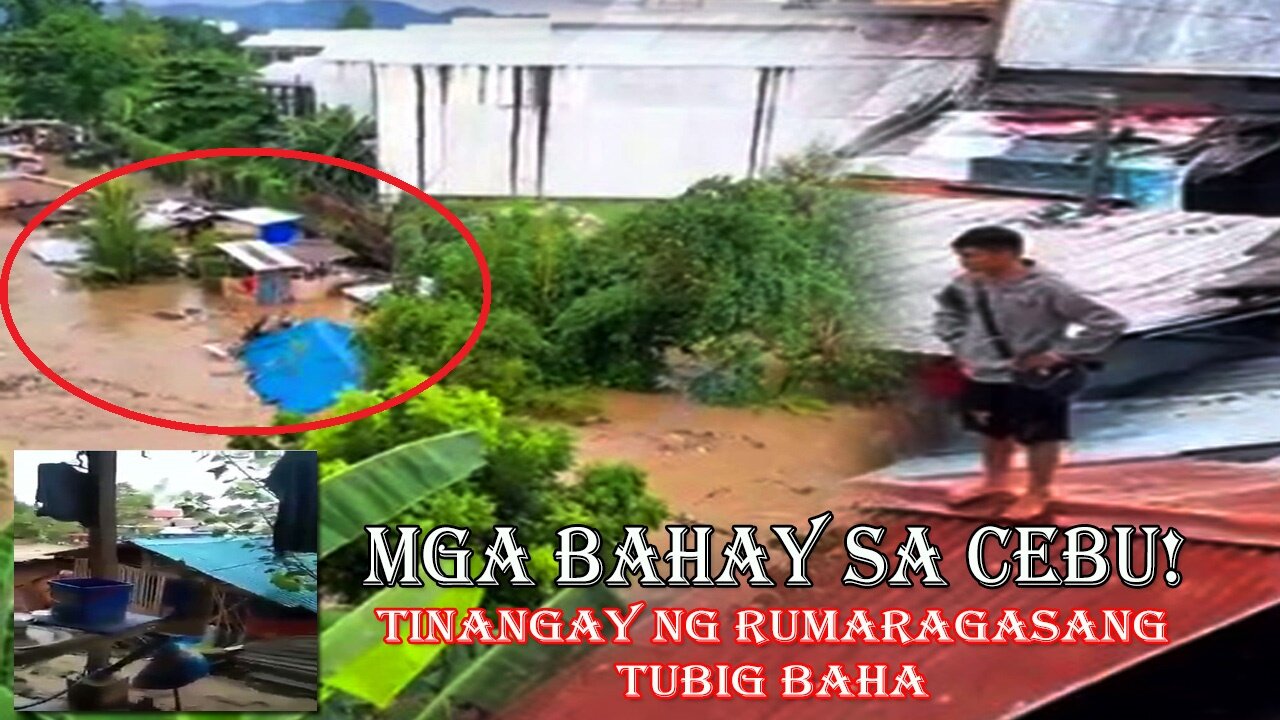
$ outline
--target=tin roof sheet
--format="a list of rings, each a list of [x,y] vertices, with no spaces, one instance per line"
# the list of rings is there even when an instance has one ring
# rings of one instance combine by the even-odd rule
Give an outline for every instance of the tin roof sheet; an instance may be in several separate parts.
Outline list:
[[[1280,7],[1272,0],[1013,0],[997,54],[997,62],[1006,67],[1032,70],[1114,72],[1145,74],[1176,74],[1257,77],[1280,77],[1280,48],[1275,31],[1280,22]]]
[[[1280,444],[1280,434],[1272,424],[1257,420],[1280,415],[1280,357],[1263,357],[1225,363],[1218,363],[1148,386],[1143,392],[1122,399],[1083,401],[1072,404],[1073,439],[1068,453],[1071,463],[1100,463],[1124,460],[1163,458],[1229,449]],[[978,447],[973,436],[958,436],[952,444],[927,455],[901,461],[887,471],[899,477],[926,477],[966,472],[978,464]]]
[[[510,717],[568,720],[606,716],[618,720],[658,715],[716,720],[763,720],[767,718],[828,718],[834,707],[828,702],[778,700],[778,681],[770,681],[770,700],[698,702],[693,714],[674,714],[668,700],[624,700],[615,663],[755,663],[771,669],[775,677],[781,664],[800,662],[820,670],[830,663],[917,663],[933,698],[927,702],[855,702],[858,718],[914,718],[925,714],[957,720],[989,720],[1019,717],[1031,709],[1280,603],[1280,551],[1238,536],[1232,544],[1200,539],[1230,534],[1233,507],[1248,504],[1265,507],[1263,522],[1274,530],[1280,522],[1280,483],[1275,483],[1274,470],[1184,462],[1077,469],[1065,472],[1060,484],[1088,498],[1100,492],[1115,503],[1072,506],[1054,520],[1062,526],[1085,520],[1104,527],[1110,517],[1126,524],[1154,522],[1179,528],[1188,538],[1178,556],[1182,583],[1173,589],[1159,582],[1143,589],[1130,588],[1115,579],[1098,588],[984,588],[969,578],[963,566],[969,535],[988,520],[947,514],[934,502],[943,489],[915,487],[894,499],[868,492],[871,480],[852,480],[847,487],[849,503],[836,517],[809,568],[814,588],[694,589],[663,598],[662,606],[727,610],[745,607],[904,609],[918,616],[931,607],[952,615],[964,609],[979,609],[994,615],[1005,609],[1148,608],[1167,611],[1169,645],[995,644],[740,646],[726,627],[721,635],[731,640],[720,645],[605,646],[574,663],[518,704]],[[861,522],[886,526],[886,544],[899,542],[906,524],[930,525],[929,539],[941,549],[943,574],[952,582],[948,588],[849,588],[839,582],[849,560],[840,541],[845,529]],[[1163,507],[1146,508],[1133,502],[1161,487]],[[632,631],[632,637],[648,637],[654,628],[646,615]],[[1063,573],[1060,537],[1050,549],[1051,564]]]
[[[262,226],[280,223],[296,222],[302,219],[302,215],[287,211],[264,207],[254,207],[249,208],[219,211],[217,215],[233,221],[256,226]]]
[[[1038,153],[1057,158],[1075,156],[1091,147],[1096,120],[1087,113],[1046,110],[1017,112],[973,110],[948,112],[927,127],[903,135],[861,154],[847,163],[845,169],[850,172],[870,176],[929,179],[962,182],[970,179],[970,162],[978,158],[1003,157],[1023,157]],[[1170,154],[1206,131],[1219,117],[1209,114],[1172,116],[1135,112],[1118,113],[1113,125],[1116,136],[1128,136],[1113,145],[1113,163],[1130,164],[1154,158],[1168,165],[1174,161]]]
[[[189,536],[170,538],[149,537],[131,539],[129,543],[183,564],[194,570],[262,598],[286,607],[297,607],[316,611],[318,606],[317,591],[313,590],[288,591],[275,585],[272,581],[273,574],[296,568],[304,568],[314,576],[317,566],[315,554],[290,554],[290,559],[284,562],[274,556],[271,537],[222,536],[212,537]]]
[[[305,264],[280,248],[260,240],[248,240],[219,243],[215,246],[254,272],[277,271],[304,268]]]
[[[778,67],[863,65],[872,60],[914,59],[979,60],[983,54],[992,25],[984,21],[952,18],[872,18],[851,26],[822,28],[777,26],[719,30],[677,24],[666,28],[621,28],[485,30],[483,21],[464,27],[444,25],[415,28],[412,32],[385,31],[341,37],[326,45],[321,57],[336,61],[371,61],[382,64],[542,66],[693,66]],[[504,42],[495,42],[495,32]]]

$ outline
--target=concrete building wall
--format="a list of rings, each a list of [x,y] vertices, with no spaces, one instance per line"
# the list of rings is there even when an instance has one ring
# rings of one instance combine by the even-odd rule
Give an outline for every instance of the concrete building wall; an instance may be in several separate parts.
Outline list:
[[[772,11],[764,12],[621,13],[558,21],[543,19],[460,19],[449,25],[411,26],[402,31],[366,30],[290,36],[278,32],[245,45],[325,44],[313,83],[320,106],[344,106],[376,118],[379,168],[435,194],[464,196],[669,197],[708,176],[752,177],[816,142],[838,146],[851,142],[874,123],[947,92],[962,90],[976,78],[989,24],[972,18],[888,17]]]
[[[316,102],[321,107],[349,107],[357,117],[371,117],[375,112],[376,96],[374,86],[374,66],[372,62],[341,61],[322,62],[313,79],[316,95]]]
[[[756,176],[786,156],[797,154],[816,141],[839,145],[867,126],[860,89],[867,78],[840,68],[658,67],[599,67],[384,65],[377,70],[379,167],[436,194],[469,196],[664,197],[679,194],[694,182],[713,175]]]

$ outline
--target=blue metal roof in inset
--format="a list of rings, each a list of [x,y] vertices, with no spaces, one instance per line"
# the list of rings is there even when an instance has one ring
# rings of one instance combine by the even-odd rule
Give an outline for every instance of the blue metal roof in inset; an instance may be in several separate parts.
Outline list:
[[[290,554],[287,562],[274,557],[271,538],[263,536],[234,536],[200,537],[187,536],[170,538],[147,537],[131,539],[129,543],[183,564],[194,570],[267,600],[286,607],[298,607],[316,611],[318,607],[317,590],[288,591],[272,583],[273,574],[301,565],[315,576],[318,557],[314,554]]]

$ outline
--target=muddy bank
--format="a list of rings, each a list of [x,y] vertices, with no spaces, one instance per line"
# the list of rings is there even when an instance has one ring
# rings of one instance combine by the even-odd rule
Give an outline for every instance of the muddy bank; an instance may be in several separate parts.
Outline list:
[[[676,396],[609,392],[605,396],[607,422],[579,430],[581,460],[627,460],[647,470],[651,489],[668,502],[674,513],[725,528],[735,523],[800,522],[829,508],[839,495],[839,481],[884,465],[899,417],[891,410],[836,406],[821,414],[799,415],[780,410],[749,410],[707,407]]]

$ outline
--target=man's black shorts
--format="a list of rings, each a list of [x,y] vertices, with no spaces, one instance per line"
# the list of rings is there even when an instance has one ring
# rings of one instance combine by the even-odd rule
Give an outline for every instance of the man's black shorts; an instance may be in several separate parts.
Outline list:
[[[983,383],[970,380],[960,401],[961,420],[965,429],[998,439],[1011,438],[1023,445],[1050,442],[1066,441],[1070,439],[1070,402],[1044,392],[1011,383]]]

